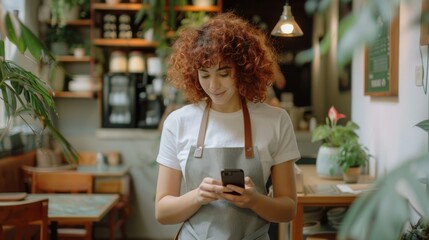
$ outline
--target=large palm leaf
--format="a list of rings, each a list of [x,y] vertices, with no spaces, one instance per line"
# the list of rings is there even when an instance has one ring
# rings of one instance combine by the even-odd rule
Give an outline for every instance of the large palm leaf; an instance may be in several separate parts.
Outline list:
[[[55,112],[55,103],[52,97],[50,86],[48,85],[37,76],[23,68],[16,63],[5,59],[4,37],[8,38],[10,42],[14,44],[22,55],[28,53],[38,61],[43,61],[49,64],[55,64],[54,58],[46,47],[41,42],[38,37],[31,32],[14,14],[7,12],[3,16],[0,8],[0,19],[4,24],[1,29],[0,35],[3,39],[0,38],[0,89],[8,121],[18,117],[23,118],[24,115],[29,115],[39,120],[42,124],[43,128],[47,128],[58,141],[58,143],[62,146],[63,152],[67,160],[72,161],[77,160],[77,154],[75,149],[53,125],[52,112]],[[36,132],[38,135],[42,132]]]

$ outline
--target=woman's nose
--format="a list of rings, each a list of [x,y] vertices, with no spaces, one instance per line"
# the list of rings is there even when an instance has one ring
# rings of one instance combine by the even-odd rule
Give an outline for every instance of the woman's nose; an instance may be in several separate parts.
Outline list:
[[[219,82],[217,78],[218,77],[212,77],[210,80],[210,88],[211,90],[215,90],[219,88],[220,86]]]

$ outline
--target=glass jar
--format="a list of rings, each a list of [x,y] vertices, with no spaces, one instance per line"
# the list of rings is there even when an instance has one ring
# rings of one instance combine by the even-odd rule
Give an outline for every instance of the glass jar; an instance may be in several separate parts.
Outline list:
[[[142,52],[138,51],[133,51],[129,53],[128,64],[128,72],[133,73],[143,73],[145,68],[144,67],[144,58]]]
[[[115,51],[113,51],[110,56],[109,68],[110,72],[115,73],[123,73],[127,72],[127,62],[126,55],[123,51],[117,50]]]

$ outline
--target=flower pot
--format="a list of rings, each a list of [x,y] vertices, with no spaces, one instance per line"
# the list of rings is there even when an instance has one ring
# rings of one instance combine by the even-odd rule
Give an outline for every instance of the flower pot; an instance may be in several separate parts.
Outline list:
[[[316,171],[320,178],[336,179],[340,180],[343,178],[341,169],[337,162],[337,158],[339,150],[339,148],[323,146],[322,144],[319,149],[316,161]]]
[[[52,43],[51,44],[51,51],[56,55],[68,55],[69,49],[68,50],[68,45],[64,42],[54,42]]]
[[[347,171],[343,173],[343,179],[345,183],[357,183],[360,175],[360,167],[352,167],[347,170]]]

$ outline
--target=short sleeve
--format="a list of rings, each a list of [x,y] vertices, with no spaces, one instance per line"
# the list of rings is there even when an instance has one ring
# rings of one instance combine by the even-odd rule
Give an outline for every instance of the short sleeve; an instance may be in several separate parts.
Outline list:
[[[285,110],[280,116],[279,131],[278,140],[276,149],[274,152],[273,157],[275,164],[278,164],[286,161],[293,160],[295,161],[301,158],[301,156],[297,144],[296,137],[294,131],[293,125],[289,116]]]
[[[157,158],[157,162],[162,165],[178,170],[181,170],[180,164],[177,155],[177,143],[178,123],[174,116],[172,112],[166,119],[164,123],[162,132],[161,137],[159,151]]]

